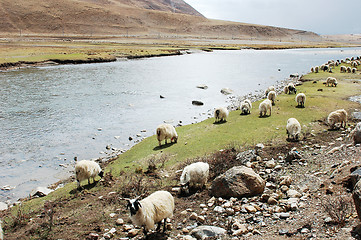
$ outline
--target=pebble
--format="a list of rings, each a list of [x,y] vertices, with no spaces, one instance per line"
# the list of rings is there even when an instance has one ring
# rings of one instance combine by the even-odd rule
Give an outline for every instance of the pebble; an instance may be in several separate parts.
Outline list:
[[[122,218],[118,218],[116,221],[116,225],[123,225],[124,224],[124,220]]]

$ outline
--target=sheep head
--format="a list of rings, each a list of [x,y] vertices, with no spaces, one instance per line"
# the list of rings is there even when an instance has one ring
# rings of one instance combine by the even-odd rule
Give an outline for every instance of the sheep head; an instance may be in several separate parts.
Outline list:
[[[128,200],[127,209],[129,208],[130,210],[131,215],[135,215],[142,206],[141,205],[138,199],[130,199],[132,200]]]

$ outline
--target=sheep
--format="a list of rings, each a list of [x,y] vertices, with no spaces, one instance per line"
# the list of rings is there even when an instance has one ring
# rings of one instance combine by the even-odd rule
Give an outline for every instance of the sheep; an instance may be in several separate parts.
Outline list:
[[[266,115],[269,109],[269,112],[270,110],[269,116],[271,116],[272,108],[272,103],[269,99],[265,99],[264,101],[260,103],[259,108],[260,113],[260,117],[266,116]]]
[[[329,70],[329,66],[325,64],[324,64],[320,66],[320,69],[324,71],[324,72]]]
[[[174,205],[174,199],[172,195],[167,191],[157,191],[140,201],[139,202],[138,198],[132,199],[124,199],[128,201],[127,208],[131,209],[130,210],[130,218],[133,223],[134,224],[140,227],[144,227],[143,231],[146,237],[148,231],[154,228],[154,224],[158,223],[157,232],[160,228],[160,224],[162,220],[164,220],[163,233],[165,230],[166,218],[172,217],[175,206]]]
[[[310,67],[312,68],[310,69],[313,74],[314,71],[314,67]]]
[[[288,94],[288,86],[285,86],[283,90],[284,93],[287,94]]]
[[[341,74],[342,73],[346,73],[347,69],[345,66],[341,66],[340,69]]]
[[[357,68],[353,68],[352,67],[351,72],[355,74],[357,70]]]
[[[156,130],[157,139],[159,143],[159,146],[161,146],[161,142],[164,140],[165,140],[165,144],[167,144],[167,139],[170,139],[171,144],[173,141],[173,139],[175,143],[177,143],[178,137],[178,135],[174,127],[170,124],[163,123],[165,124],[159,124]]]
[[[90,186],[90,178],[93,178],[93,184],[95,181],[95,179],[94,179],[97,175],[101,177],[102,178],[104,174],[98,163],[94,162],[96,161],[84,160],[80,160],[82,161],[77,162],[75,166],[75,168],[77,183],[78,188],[80,188],[80,182],[83,180],[88,179],[88,183]]]
[[[276,92],[274,91],[270,91],[267,96],[267,97],[270,101],[271,99],[272,105],[275,105],[276,96],[277,96]]]
[[[249,114],[251,113],[252,105],[251,101],[249,99],[245,99],[247,100],[242,101],[240,105],[240,109],[242,113],[242,114],[247,115],[245,114]]]
[[[306,99],[306,95],[304,93],[300,93],[296,95],[295,100],[296,101],[298,105],[296,106],[300,107],[304,107],[304,106]]]
[[[327,120],[329,125],[330,125],[331,129],[334,129],[336,124],[340,123],[342,125],[340,126],[346,128],[347,117],[347,113],[344,109],[340,109],[330,113]]]
[[[289,83],[286,87],[287,87],[287,90],[288,94],[294,93],[295,95],[297,91],[293,83]]]
[[[197,162],[189,165],[184,168],[182,174],[180,178],[181,192],[184,193],[188,194],[189,193],[189,189],[196,189],[203,188],[206,183],[207,183],[209,172],[209,164],[204,162]]]
[[[347,67],[347,73],[351,73],[351,67]]]
[[[221,108],[216,108],[214,112],[215,123],[216,122],[226,122],[227,120],[227,116],[228,118],[229,113],[227,109],[223,107],[219,107]]]
[[[273,86],[268,87],[265,91],[265,96],[267,97],[269,92],[271,91],[275,91],[275,87]]]
[[[295,118],[289,118],[287,122],[286,129],[286,131],[288,135],[288,139],[290,139],[298,141],[300,133],[301,133],[301,126],[297,119]]]
[[[329,86],[334,87],[332,86],[337,87],[338,82],[337,82],[336,78],[332,77],[328,77],[326,80],[326,85]]]
[[[315,73],[318,73],[319,71],[319,66],[315,66],[314,69]]]

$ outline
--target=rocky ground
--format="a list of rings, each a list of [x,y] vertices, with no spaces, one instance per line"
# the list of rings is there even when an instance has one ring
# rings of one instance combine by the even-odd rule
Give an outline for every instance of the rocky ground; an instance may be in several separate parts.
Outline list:
[[[187,196],[179,196],[175,188],[165,184],[164,178],[179,179],[180,172],[166,171],[162,169],[150,170],[145,173],[140,173],[135,176],[125,176],[115,179],[110,173],[98,183],[104,186],[96,193],[87,190],[95,185],[86,186],[81,192],[74,190],[72,199],[62,199],[44,204],[44,209],[30,216],[21,213],[21,208],[13,217],[14,223],[10,226],[5,224],[5,239],[77,239],[143,239],[143,232],[130,223],[125,203],[119,198],[129,195],[130,189],[134,192],[152,191],[161,188],[174,192],[176,209],[173,218],[168,221],[166,234],[150,233],[149,239],[190,239],[196,228],[204,225],[217,227],[224,234],[210,239],[359,239],[357,228],[359,222],[351,195],[349,174],[360,166],[361,145],[354,145],[350,135],[354,123],[346,130],[329,131],[323,122],[314,122],[315,127],[321,129],[318,133],[304,133],[304,139],[298,142],[260,144],[247,150],[237,147],[223,150],[201,160],[208,161],[212,169],[222,172],[234,166],[243,165],[251,168],[265,180],[265,189],[262,195],[239,198],[214,198],[211,185],[216,173],[210,174],[210,179],[206,189]],[[88,208],[85,216],[78,208]],[[6,213],[2,212],[0,218]]]

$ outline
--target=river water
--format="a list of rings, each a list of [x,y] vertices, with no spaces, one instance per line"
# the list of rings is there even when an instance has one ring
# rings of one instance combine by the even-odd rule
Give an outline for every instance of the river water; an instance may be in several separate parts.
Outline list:
[[[21,197],[27,196],[36,186],[46,186],[72,174],[75,156],[78,160],[97,158],[105,155],[107,145],[119,149],[129,149],[137,140],[154,134],[156,126],[164,121],[177,125],[181,120],[183,124],[188,124],[206,119],[214,107],[227,105],[227,96],[221,95],[220,90],[225,87],[232,89],[237,97],[251,92],[262,91],[269,86],[284,80],[292,73],[305,74],[313,65],[319,65],[330,59],[343,59],[347,57],[361,55],[361,47],[347,49],[304,49],[282,50],[250,50],[202,52],[178,56],[132,60],[118,60],[118,62],[75,65],[63,65],[23,69],[0,73],[0,188],[7,185],[10,190],[0,190],[0,201],[12,202]],[[192,106],[192,99],[204,102],[204,106]],[[209,88],[205,90],[195,87],[200,84],[206,84]]]

